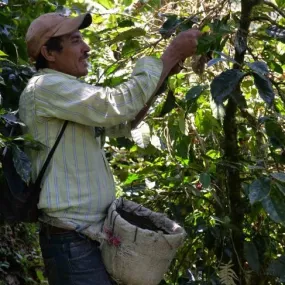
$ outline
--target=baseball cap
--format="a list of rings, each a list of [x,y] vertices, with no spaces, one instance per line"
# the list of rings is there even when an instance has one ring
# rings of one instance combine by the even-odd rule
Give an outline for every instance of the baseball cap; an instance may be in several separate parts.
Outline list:
[[[40,52],[41,47],[52,37],[62,36],[63,35],[68,34],[78,29],[83,29],[89,26],[92,22],[92,17],[90,13],[86,13],[72,18],[59,13],[48,13],[42,15],[33,21],[30,25],[27,32],[26,37],[27,49],[29,57],[33,60],[36,60]]]

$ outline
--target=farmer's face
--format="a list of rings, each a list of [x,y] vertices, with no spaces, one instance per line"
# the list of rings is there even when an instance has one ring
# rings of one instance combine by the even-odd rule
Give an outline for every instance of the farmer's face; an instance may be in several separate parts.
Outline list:
[[[61,41],[62,50],[59,52],[53,52],[54,60],[51,65],[51,68],[67,74],[72,75],[76,77],[86,76],[88,72],[88,60],[90,48],[83,40],[81,33],[77,29],[77,31],[71,33],[67,35],[62,36],[62,43]]]

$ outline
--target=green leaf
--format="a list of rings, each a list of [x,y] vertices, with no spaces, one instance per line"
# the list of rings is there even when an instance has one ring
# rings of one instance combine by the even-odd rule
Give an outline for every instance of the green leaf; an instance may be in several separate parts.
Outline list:
[[[40,281],[44,281],[45,279],[43,272],[41,270],[37,269],[36,272],[37,277]]]
[[[39,151],[44,149],[46,146],[40,142],[35,140],[34,139],[31,134],[26,134],[18,136],[13,139],[13,142],[23,142],[25,148],[31,148],[31,149]]]
[[[171,112],[172,109],[176,106],[176,102],[174,94],[172,90],[169,90],[167,96],[165,103],[164,103],[159,115],[159,117],[162,117],[168,113]]]
[[[285,173],[281,172],[277,172],[279,173],[271,173],[271,176],[275,179],[282,182],[285,182]]]
[[[218,51],[214,50],[213,53],[217,54],[221,57],[218,58],[224,59],[223,60],[231,62],[236,64],[239,65],[239,63],[233,58],[226,54],[220,51]]]
[[[179,25],[177,29],[177,33],[179,33],[179,32],[187,30],[192,28],[194,23],[195,23],[195,19],[192,18],[194,17],[191,17],[187,20],[183,18],[180,19],[180,21]]]
[[[178,156],[184,159],[187,159],[189,155],[189,141],[190,141],[189,137],[185,135],[180,135],[175,142],[174,147]]]
[[[6,53],[1,50],[0,51],[0,57],[4,56],[8,56]]]
[[[207,135],[212,132],[218,132],[220,126],[217,120],[213,117],[212,112],[203,110],[199,108],[195,114],[195,124],[199,133],[205,135]]]
[[[0,76],[0,84],[5,85],[5,84],[4,80],[2,76]]]
[[[263,75],[267,75],[269,74],[269,70],[267,64],[264,62],[258,61],[256,62],[250,63],[246,63],[253,71],[259,74]]]
[[[114,2],[110,0],[97,0],[96,2],[100,4],[107,9],[111,9],[114,5]]]
[[[267,274],[277,277],[281,278],[279,279],[284,279],[285,277],[285,257],[284,255],[277,258],[277,259],[272,261],[269,265],[268,269],[267,270]]]
[[[148,124],[144,122],[141,122],[135,129],[131,130],[131,134],[132,138],[137,145],[142,148],[146,148],[149,144],[150,142],[150,129]]]
[[[246,74],[237,69],[231,69],[223,72],[219,75],[215,77],[211,84],[211,91],[212,97],[217,104],[222,104],[223,101],[228,98],[230,94],[234,91],[240,82]]]
[[[274,117],[264,117],[265,123],[265,129],[266,133],[270,140],[270,142],[274,148],[282,148],[285,144],[285,133],[284,133],[282,128],[279,123],[278,123]]]
[[[124,76],[124,74],[121,76],[117,76],[116,78],[116,76],[106,79],[103,84],[104,84],[104,86],[114,87],[124,82],[125,80],[126,82],[126,73]]]
[[[210,186],[211,182],[211,178],[209,174],[207,173],[201,173],[199,179],[199,180],[202,184],[203,188],[208,188]]]
[[[198,40],[197,52],[195,52],[199,55],[204,54],[214,49],[213,47],[215,46],[216,42],[216,36],[211,34],[212,35],[206,34],[202,34],[202,35]]]
[[[254,243],[252,242],[244,242],[244,249],[245,257],[248,262],[249,266],[256,272],[258,273],[260,270],[260,265],[258,253],[257,249]]]
[[[214,149],[210,150],[205,154],[208,156],[213,159],[217,159],[221,157],[221,155],[220,151],[216,150],[212,150]]]
[[[138,49],[139,51],[140,46],[139,42],[136,40],[129,40],[128,42],[127,40],[122,49],[122,56],[126,56],[128,57],[132,56],[137,53]]]
[[[215,58],[211,59],[209,62],[208,60],[207,67],[210,67],[222,61],[228,61],[226,59],[222,58]]]
[[[271,180],[267,177],[262,177],[256,180],[250,185],[249,190],[250,193],[249,194],[250,203],[253,204],[259,201],[262,201],[265,197],[269,195],[270,190],[270,186]]]
[[[123,0],[123,4],[126,6],[128,6],[132,4],[132,0]]]
[[[218,20],[213,23],[209,24],[210,28],[210,32],[208,28],[206,29],[207,33],[202,34],[202,36],[198,38],[197,54],[204,54],[208,52],[209,51],[221,51],[223,48],[228,39],[228,35],[232,33],[230,26],[221,22],[221,21]]]
[[[275,62],[276,61],[271,61],[269,64],[270,69],[274,71],[275,72],[282,74],[283,74],[283,70],[282,66]]]
[[[274,92],[271,81],[266,77],[258,73],[255,73],[254,71],[253,75],[255,84],[258,90],[260,97],[270,106],[271,106],[274,100],[275,95]]]
[[[132,20],[126,19],[128,20],[124,20],[118,21],[118,26],[122,28],[123,27],[127,27],[134,26],[134,22]]]
[[[156,148],[161,151],[162,150],[164,146],[163,145],[162,139],[159,137],[155,135],[154,135],[152,136],[151,137],[151,144]]]
[[[8,124],[14,126],[12,125],[17,125],[26,126],[16,117],[15,112],[11,112],[9,113],[5,113],[7,114],[0,115],[0,118],[4,119],[4,121]]]
[[[109,75],[116,72],[120,67],[120,65],[118,64],[113,64],[107,68],[105,73],[107,74],[105,75]]]
[[[93,15],[92,18],[92,24],[101,24],[104,20],[104,18],[102,16],[98,15]]]
[[[262,200],[262,204],[264,208],[269,215],[272,220],[278,223],[280,223],[285,224],[285,198],[283,194],[277,189],[273,188],[270,193],[270,195],[266,197]]]
[[[266,29],[266,33],[270,36],[275,38],[277,40],[282,42],[283,44],[285,41],[285,28],[280,26],[272,25],[274,26],[271,26]]]
[[[193,87],[189,90],[188,90],[185,97],[187,101],[194,100],[198,98],[202,93],[205,90],[206,86],[202,85],[198,85]]]
[[[281,8],[285,6],[285,0],[275,0],[275,1],[279,8]]]
[[[188,122],[189,121],[185,120],[185,113],[186,112],[182,111],[180,113],[179,111],[178,118],[179,128],[182,133],[187,136],[189,135],[189,129]]]
[[[10,266],[10,263],[6,261],[4,261],[2,262],[1,260],[0,265],[0,270],[3,268],[7,268],[7,270]]]
[[[139,175],[137,174],[132,173],[128,175],[128,177],[124,183],[126,185],[130,184],[139,179]]]
[[[144,29],[138,27],[136,28],[130,29],[126,31],[124,31],[117,35],[111,42],[111,43],[115,43],[117,42],[126,40],[131,39],[137,37],[144,36],[146,33]]]
[[[179,20],[177,19],[177,15],[173,15],[175,14],[171,15],[168,15],[167,17],[168,19],[164,22],[162,26],[159,30],[159,33],[165,38],[167,38],[171,36],[171,34],[175,32],[175,28],[177,24],[178,22],[179,24]]]
[[[31,162],[27,155],[18,147],[13,147],[13,161],[15,168],[17,172],[20,176],[24,182],[29,183],[30,179],[31,172],[32,168]]]
[[[281,193],[285,196],[285,188],[282,184],[278,183],[275,182],[275,184]]]

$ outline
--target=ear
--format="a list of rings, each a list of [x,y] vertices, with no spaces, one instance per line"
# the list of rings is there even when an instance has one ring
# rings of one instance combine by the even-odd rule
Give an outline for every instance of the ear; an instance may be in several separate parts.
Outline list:
[[[48,51],[46,46],[42,46],[40,51],[41,53],[48,62],[54,62],[55,60],[54,51]]]

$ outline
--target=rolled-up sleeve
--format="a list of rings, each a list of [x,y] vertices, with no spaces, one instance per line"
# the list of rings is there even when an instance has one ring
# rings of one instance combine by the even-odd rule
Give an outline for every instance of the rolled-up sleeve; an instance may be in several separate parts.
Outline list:
[[[110,133],[112,133],[112,127],[117,125],[124,124],[128,121],[132,120],[144,106],[155,90],[159,81],[162,71],[163,65],[161,60],[151,57],[144,57],[138,61],[129,80],[121,84],[114,88],[95,86],[81,82],[75,78],[59,73],[44,74],[35,80],[35,108],[37,117],[50,117],[77,122],[84,125],[105,127],[110,128]]]

